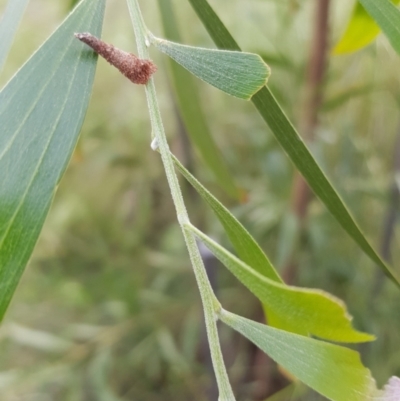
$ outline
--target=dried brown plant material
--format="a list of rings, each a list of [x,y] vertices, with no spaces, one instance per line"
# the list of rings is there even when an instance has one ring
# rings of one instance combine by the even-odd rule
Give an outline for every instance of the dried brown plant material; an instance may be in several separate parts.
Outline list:
[[[102,41],[89,33],[76,33],[75,37],[89,46],[97,53],[105,59],[112,65],[116,67],[119,71],[131,81],[136,84],[146,84],[152,75],[156,72],[157,68],[155,64],[151,60],[141,59],[132,53],[128,53]]]

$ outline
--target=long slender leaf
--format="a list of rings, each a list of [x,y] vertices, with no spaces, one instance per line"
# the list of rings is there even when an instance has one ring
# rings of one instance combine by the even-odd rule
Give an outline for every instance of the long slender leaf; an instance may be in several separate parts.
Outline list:
[[[0,93],[0,169],[2,176],[0,183],[0,318],[3,316],[37,240],[58,184],[74,149],[86,111],[91,91],[97,58],[95,54],[74,38],[74,32],[89,31],[100,37],[105,4],[105,0],[83,0],[57,30],[17,73]]]
[[[223,248],[195,228],[191,228],[194,232],[210,249],[219,260],[245,285],[258,297],[265,307],[270,325],[299,334],[306,335],[312,334],[329,340],[347,342],[360,342],[373,340],[373,336],[355,331],[351,326],[351,319],[341,301],[322,291],[304,289],[286,286],[264,253],[254,239],[235,217],[197,180],[184,167],[176,157],[172,155],[175,165],[181,173],[191,184],[212,209],[224,227],[227,234],[242,260],[236,258]]]
[[[192,75],[175,62],[169,59],[170,70],[176,98],[180,113],[189,136],[196,148],[200,153],[205,162],[215,175],[220,186],[231,196],[237,199],[239,195],[237,187],[222,158],[221,153],[218,149],[211,135],[210,130],[203,112],[197,89]],[[178,24],[170,0],[158,0],[165,35],[169,39],[178,42],[182,42],[178,28]]]
[[[223,310],[220,314],[220,319],[226,324],[246,337],[292,374],[303,382],[329,399],[335,401],[371,401],[377,392],[375,382],[369,370],[363,366],[358,353],[347,348],[290,333],[255,322]]]
[[[24,11],[29,0],[9,0],[7,4],[6,8],[0,21],[0,72],[1,72],[10,49],[17,29],[22,18]]]
[[[224,206],[184,167],[174,155],[172,155],[175,164],[181,173],[196,190],[212,209],[220,221],[224,228],[236,251],[242,260],[258,272],[266,277],[279,283],[283,282],[281,278],[265,254],[255,240],[237,219],[230,213],[228,209]]]
[[[392,46],[399,55],[400,53],[400,11],[393,3],[388,0],[359,0],[369,14],[376,22],[382,30],[389,40]]]
[[[279,328],[304,335],[314,335],[324,339],[340,342],[364,342],[374,340],[374,336],[359,332],[351,326],[351,319],[342,301],[323,291],[300,288],[289,286],[275,282],[260,274],[232,254],[192,225],[188,225],[187,229],[196,235],[211,251],[249,290],[253,292],[280,323]]]
[[[269,126],[279,143],[315,193],[321,200],[343,228],[356,242],[369,258],[375,262],[396,285],[400,287],[400,279],[397,272],[385,263],[368,241],[354,220],[344,203],[331,184],[315,160],[299,135],[283,111],[271,92],[267,87],[264,87],[251,98],[254,104],[265,121]],[[189,0],[189,1],[217,46],[224,49],[233,50],[240,50],[238,45],[206,0]],[[389,7],[395,8],[388,0],[359,0],[363,3],[385,3],[385,9]],[[391,31],[400,32],[400,21],[396,28],[393,24]]]

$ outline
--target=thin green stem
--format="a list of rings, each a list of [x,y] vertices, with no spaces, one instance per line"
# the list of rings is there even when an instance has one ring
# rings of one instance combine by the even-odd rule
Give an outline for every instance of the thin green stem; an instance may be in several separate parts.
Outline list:
[[[190,257],[203,305],[208,340],[215,373],[218,385],[220,396],[220,401],[235,401],[235,399],[229,380],[224,363],[219,340],[217,325],[218,316],[221,306],[214,293],[210,284],[196,241],[195,237],[190,231],[186,229],[190,222],[181,191],[166,137],[157,100],[155,87],[153,78],[151,78],[146,86],[146,93],[150,117],[154,139],[160,152],[177,215]],[[128,5],[134,28],[137,43],[139,58],[149,59],[148,45],[152,36],[145,26],[137,0],[129,0]]]

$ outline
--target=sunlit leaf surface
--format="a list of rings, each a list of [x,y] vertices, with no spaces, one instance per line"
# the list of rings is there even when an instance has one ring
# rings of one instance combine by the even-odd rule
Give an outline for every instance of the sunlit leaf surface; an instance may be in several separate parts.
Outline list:
[[[357,51],[368,45],[376,38],[380,31],[379,27],[366,11],[360,3],[356,3],[351,19],[343,35],[340,40],[333,49],[333,53],[338,55]]]
[[[358,353],[347,348],[290,333],[255,322],[222,310],[221,315],[222,321],[246,337],[292,374],[297,377],[303,382],[329,399],[335,401],[371,401],[376,391],[375,383],[369,370],[363,366]]]
[[[343,35],[333,50],[333,53],[339,55],[354,52],[359,50],[373,42],[380,32],[380,29],[372,17],[367,13],[365,9],[360,3],[356,3],[354,10],[349,23]],[[400,0],[394,0],[393,3],[398,4]]]
[[[300,288],[277,283],[259,274],[199,230],[191,226],[190,229],[211,251],[249,290],[253,292],[268,310],[273,313],[275,320],[279,322],[279,328],[304,335],[314,335],[326,339],[339,342],[361,342],[370,341],[375,338],[368,334],[356,331],[351,324],[351,318],[348,314],[344,303],[337,298],[323,291]]]

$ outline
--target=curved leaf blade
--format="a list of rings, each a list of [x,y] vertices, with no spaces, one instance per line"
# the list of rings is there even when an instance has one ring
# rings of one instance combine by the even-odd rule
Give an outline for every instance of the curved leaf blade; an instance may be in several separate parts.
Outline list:
[[[359,342],[370,341],[375,338],[371,335],[354,330],[351,325],[351,318],[348,314],[344,304],[338,299],[325,292],[316,290],[310,290],[286,286],[262,250],[254,239],[235,217],[192,175],[185,168],[173,154],[172,156],[175,164],[180,172],[196,190],[211,208],[219,219],[241,260],[232,255],[194,227],[189,227],[209,248],[220,261],[251,291],[257,296],[266,308],[269,324],[275,327],[303,335],[311,334],[334,341],[349,342]]]
[[[356,352],[347,348],[290,333],[258,323],[223,310],[219,313],[221,321],[240,333],[251,341],[289,372],[298,378],[304,383],[332,401],[371,401],[376,391],[376,385],[370,371],[362,365],[360,355]]]
[[[256,54],[196,47],[188,46],[153,37],[152,42],[159,50],[169,56],[193,74],[202,80],[230,95],[246,100],[248,100],[266,84],[270,75],[270,70],[261,57]]]
[[[365,9],[368,13],[376,22],[387,37],[395,51],[400,55],[400,11],[391,1],[387,0],[358,0],[363,5]]]
[[[374,20],[360,3],[356,3],[351,18],[343,35],[333,50],[333,54],[338,55],[355,52],[367,46],[373,42],[381,31],[379,27]],[[398,4],[400,0],[393,0],[393,4]]]
[[[1,72],[12,44],[15,34],[24,13],[26,7],[29,0],[9,0],[6,7],[2,17],[0,21],[0,72]]]
[[[276,100],[268,87],[264,87],[252,97],[252,101],[271,130],[277,140],[316,195],[324,204],[341,226],[353,239],[370,259],[375,262],[396,285],[400,288],[400,278],[398,273],[385,263],[368,241],[341,199],[327,178]],[[240,51],[239,46],[206,0],[188,0],[192,6],[215,43],[220,48]],[[390,6],[397,10],[393,5],[386,0],[380,0],[376,3],[387,3],[384,7]],[[367,10],[365,3],[374,3],[376,0],[360,0]],[[393,26],[393,30],[400,30],[400,20],[397,28]],[[400,45],[400,34],[399,36],[399,47]]]
[[[203,199],[211,208],[224,227],[225,231],[241,259],[259,273],[270,279],[282,284],[283,282],[281,278],[267,257],[258,244],[254,239],[238,220],[230,213],[228,209],[224,206],[187,170],[173,154],[171,154],[176,167],[185,178],[195,189]]]
[[[105,0],[83,0],[55,32],[16,74],[0,93],[0,124],[2,131],[0,138],[0,170],[3,174],[0,184],[0,281],[2,290],[0,294],[0,318],[3,317],[10,300],[33,249],[40,232],[57,186],[66,167],[75,146],[88,104],[95,71],[97,56],[74,38],[74,32],[89,30],[100,37],[105,4]]]
[[[257,272],[192,225],[185,227],[198,237],[223,264],[261,301],[280,323],[279,328],[299,334],[306,335],[314,335],[327,340],[350,343],[373,341],[375,337],[366,333],[359,332],[352,327],[351,322],[352,318],[348,313],[344,303],[337,298],[323,291],[307,289],[284,285],[271,280]]]

